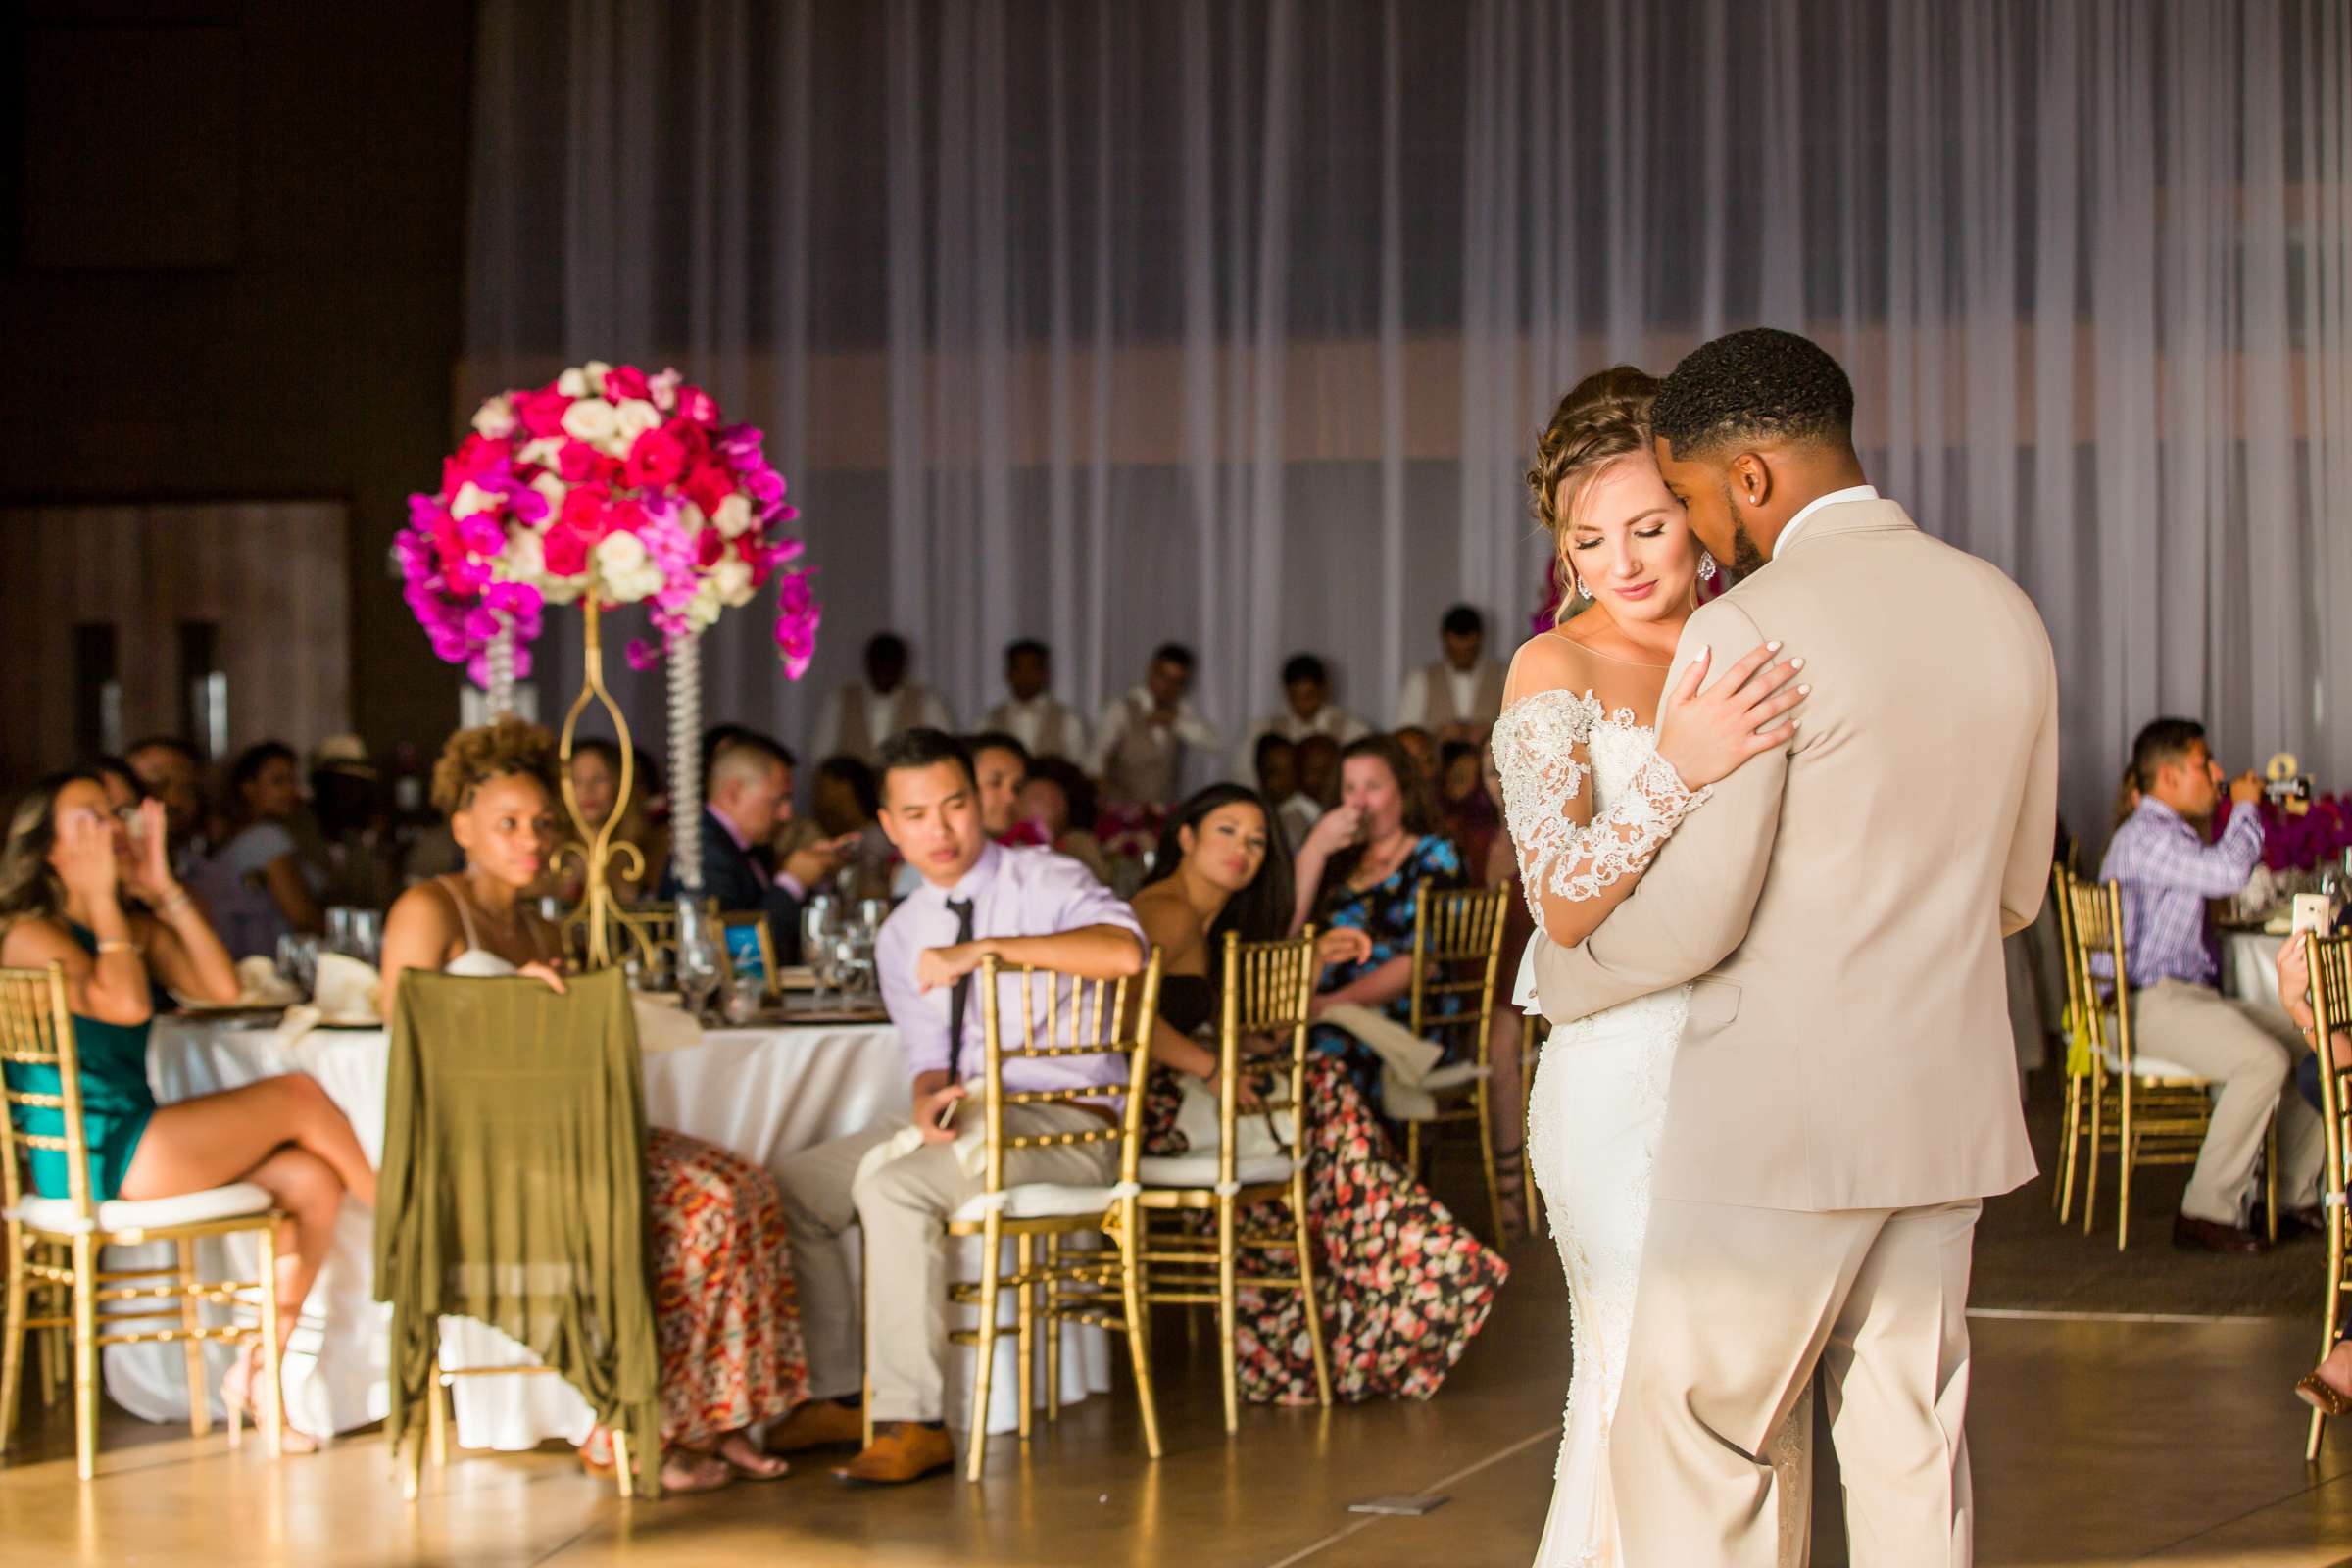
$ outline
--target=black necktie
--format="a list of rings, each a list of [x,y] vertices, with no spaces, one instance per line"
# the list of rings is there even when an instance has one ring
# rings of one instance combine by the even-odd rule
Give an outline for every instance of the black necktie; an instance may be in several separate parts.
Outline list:
[[[972,978],[968,972],[956,980],[952,991],[950,1010],[951,1059],[951,1082],[961,1082],[960,1060],[964,1045],[964,1027]],[[974,940],[974,901],[949,898],[947,907],[956,915],[958,925],[956,941],[959,946]]]

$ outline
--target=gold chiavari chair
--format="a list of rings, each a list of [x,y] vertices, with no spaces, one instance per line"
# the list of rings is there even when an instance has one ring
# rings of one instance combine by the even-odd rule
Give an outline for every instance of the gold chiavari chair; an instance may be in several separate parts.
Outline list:
[[[1315,1283],[1306,1204],[1305,1080],[1310,1004],[1318,974],[1313,928],[1293,939],[1244,944],[1233,931],[1224,938],[1220,999],[1218,1145],[1215,1151],[1139,1159],[1146,1228],[1146,1304],[1214,1305],[1217,1309],[1225,1423],[1229,1434],[1239,1430],[1237,1351],[1239,1258],[1243,1249],[1289,1253],[1296,1261],[1291,1273],[1250,1276],[1251,1290],[1300,1293],[1322,1405],[1331,1404],[1329,1362]],[[1281,1045],[1293,1131],[1289,1152],[1242,1157],[1237,1150],[1243,1117],[1238,1100],[1246,1037],[1274,1037]],[[1287,1200],[1292,1218],[1287,1235],[1244,1239],[1237,1228],[1242,1210]],[[1191,1213],[1214,1213],[1216,1230],[1209,1236],[1183,1227]],[[1262,1113],[1271,1124],[1279,1099]]]
[[[969,1482],[982,1479],[1002,1295],[1015,1293],[1020,1436],[1031,1436],[1036,1336],[1047,1338],[1049,1415],[1058,1415],[1059,1324],[1070,1321],[1123,1334],[1128,1342],[1148,1452],[1155,1461],[1161,1454],[1144,1303],[1144,1236],[1138,1175],[1143,1099],[1160,977],[1160,953],[1153,947],[1140,976],[1114,981],[1090,980],[1048,968],[984,960],[973,978],[981,1001],[984,1042],[984,1190],[947,1220],[946,1235],[980,1240],[980,1280],[952,1282],[950,1303],[977,1308],[977,1327],[950,1331],[950,1341],[977,1349],[965,1467]],[[1006,1131],[1002,1112],[1008,1105],[1091,1103],[1103,1098],[1101,1087],[1007,1092],[1002,1078],[1006,1062],[1109,1055],[1126,1057],[1128,1087],[1118,1118],[1078,1132],[1016,1134]],[[1118,1180],[1105,1188],[1005,1182],[1005,1158],[1024,1150],[1112,1144],[1118,1150]],[[1002,1016],[1000,979],[1016,983],[1020,1010],[1014,1019]],[[1061,1250],[1062,1238],[1099,1236],[1108,1245],[1093,1251]],[[1016,1266],[1008,1273],[1002,1264],[1007,1241],[1016,1246]],[[873,1439],[870,1379],[866,1391],[866,1442]]]
[[[2330,1043],[2338,1032],[2352,1032],[2352,934],[2324,938],[2308,931],[2297,940],[2305,941],[2321,1067],[2319,1074],[2326,1138],[2326,1164],[2323,1180],[2323,1209],[2327,1231],[2327,1297],[2321,1356],[2323,1360],[2332,1349],[2347,1321],[2345,1297],[2352,1292],[2352,1066],[2336,1064]],[[2315,1407],[2311,1418],[2306,1461],[2317,1461],[2327,1415]]]
[[[280,1336],[274,1278],[277,1229],[284,1219],[266,1190],[245,1182],[151,1201],[95,1200],[90,1190],[88,1146],[81,1111],[78,1060],[62,966],[53,962],[45,970],[0,969],[0,1063],[12,1069],[0,1091],[0,1211],[5,1223],[7,1337],[0,1347],[0,1457],[13,1431],[26,1332],[44,1328],[71,1329],[77,1472],[86,1481],[96,1473],[99,1349],[110,1345],[179,1342],[185,1348],[191,1434],[210,1432],[210,1394],[202,1347],[213,1341],[261,1346],[264,1379],[258,1392],[265,1447],[273,1459],[280,1451],[282,1406],[278,1390]],[[253,1235],[258,1250],[257,1280],[204,1281],[197,1272],[196,1242],[234,1235]],[[66,1198],[28,1196],[21,1175],[21,1149],[64,1153],[70,1192]],[[176,1263],[163,1268],[102,1270],[101,1248],[172,1242]],[[29,1316],[28,1292],[43,1287],[67,1298],[69,1313]],[[26,1131],[17,1124],[22,1111],[55,1111],[63,1121],[63,1136]],[[204,1305],[252,1308],[251,1323],[207,1324],[200,1311]],[[231,1445],[241,1439],[242,1411],[230,1406]],[[54,1078],[56,1089],[24,1087]]]
[[[1446,1127],[1475,1123],[1494,1237],[1499,1241],[1504,1231],[1490,1111],[1491,1041],[1494,985],[1503,938],[1504,914],[1515,887],[1508,879],[1490,888],[1436,892],[1426,877],[1416,887],[1409,1027],[1414,1036],[1443,1044],[1446,1036],[1468,1036],[1456,1061],[1430,1074],[1421,1085],[1440,1102],[1432,1117],[1406,1116],[1408,1169],[1421,1174],[1425,1127],[1433,1143]],[[1443,998],[1459,998],[1464,1004],[1451,1013],[1443,1010]]]
[[[2075,879],[2068,861],[2052,866],[2052,897],[2059,925],[2066,995],[2066,1054],[2060,1064],[2066,1080],[2058,1175],[2051,1196],[2062,1225],[2071,1224],[2071,1210],[2080,1146],[2089,1130],[2091,1059],[2082,979],[2087,970],[2076,937],[2070,889]]]
[[[2088,1109],[2084,1150],[2088,1162],[2084,1196],[2084,1234],[2093,1229],[2100,1158],[2111,1150],[2118,1156],[2118,1250],[2128,1247],[2131,1182],[2134,1169],[2147,1166],[2194,1164],[2201,1151],[2211,1117],[2212,1082],[2187,1068],[2136,1051],[2120,893],[2117,883],[2087,883],[2069,875],[2064,879],[2070,925],[2070,961],[2077,970],[2069,993],[2078,998],[2090,1048],[2089,1078],[2084,1087]],[[2275,1119],[2267,1135],[2267,1200],[2269,1233],[2276,1240],[2278,1214],[2277,1131]],[[2099,1005],[2102,980],[2091,967],[2092,956],[2106,954],[2114,973],[2112,1005]]]

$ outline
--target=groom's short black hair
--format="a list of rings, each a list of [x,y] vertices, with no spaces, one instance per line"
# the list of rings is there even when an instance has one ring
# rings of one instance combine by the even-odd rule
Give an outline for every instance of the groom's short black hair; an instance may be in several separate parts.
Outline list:
[[[1736,441],[1850,445],[1854,399],[1851,383],[1836,360],[1808,338],[1783,330],[1758,326],[1708,341],[1680,362],[1658,391],[1650,413],[1653,432],[1671,443],[1676,460],[1686,461]]]

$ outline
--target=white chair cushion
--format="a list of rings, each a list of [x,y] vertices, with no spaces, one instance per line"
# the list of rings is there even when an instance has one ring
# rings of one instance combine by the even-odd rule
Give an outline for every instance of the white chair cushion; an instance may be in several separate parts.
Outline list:
[[[2202,1074],[2180,1064],[2143,1053],[2135,1054],[2132,1064],[2132,1075],[2138,1078],[2203,1078]],[[2125,1071],[2121,1054],[2111,1050],[2106,1054],[2106,1064],[2111,1073],[2120,1075]]]
[[[28,1197],[9,1215],[23,1224],[54,1233],[78,1234],[90,1229],[108,1233],[163,1228],[266,1213],[272,1205],[270,1194],[252,1183],[234,1183],[221,1187],[164,1199],[145,1200],[111,1200],[97,1205],[95,1227],[87,1227],[79,1220],[70,1200],[39,1197]]]
[[[1213,1189],[1218,1180],[1218,1156],[1214,1151],[1178,1156],[1143,1156],[1139,1161],[1139,1182],[1148,1188]],[[1240,1157],[1236,1162],[1236,1180],[1245,1186],[1289,1180],[1295,1164],[1288,1156]]]
[[[1015,1186],[1005,1191],[1003,1215],[1009,1219],[1087,1216],[1105,1213],[1115,1202],[1110,1188],[1038,1183]],[[966,1202],[950,1217],[952,1222],[978,1221],[985,1218],[988,1209],[987,1195],[983,1194]]]

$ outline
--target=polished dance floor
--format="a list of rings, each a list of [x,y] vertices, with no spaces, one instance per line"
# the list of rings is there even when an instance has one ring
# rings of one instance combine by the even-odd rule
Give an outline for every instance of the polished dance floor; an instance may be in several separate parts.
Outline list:
[[[844,1490],[812,1463],[788,1480],[693,1498],[624,1505],[562,1452],[460,1455],[415,1507],[402,1504],[380,1434],[345,1439],[318,1455],[280,1462],[110,1412],[97,1482],[75,1483],[66,1410],[34,1412],[29,1444],[0,1475],[0,1562],[15,1568],[73,1563],[574,1565],[587,1563],[1082,1565],[1086,1568],[1526,1568],[1544,1511],[1569,1358],[1565,1292],[1542,1250],[1522,1246],[1497,1314],[1435,1401],[1339,1410],[1249,1410],[1237,1441],[1221,1434],[1211,1345],[1191,1346],[1173,1323],[1160,1337],[1167,1458],[1148,1463],[1124,1395],[1087,1401],[1027,1446],[1000,1438],[983,1487],[942,1477],[890,1494]],[[2281,1317],[2157,1321],[1995,1312],[1976,1318],[1977,1381],[1971,1423],[1983,1564],[2352,1565],[2352,1429],[2333,1435],[2317,1468],[2303,1464],[2303,1408],[2285,1391],[2309,1361],[2315,1328]],[[1418,1519],[1354,1516],[1348,1503],[1380,1494],[1426,1493],[1451,1499]],[[1841,1545],[1820,1541],[1815,1562],[1843,1563]]]

